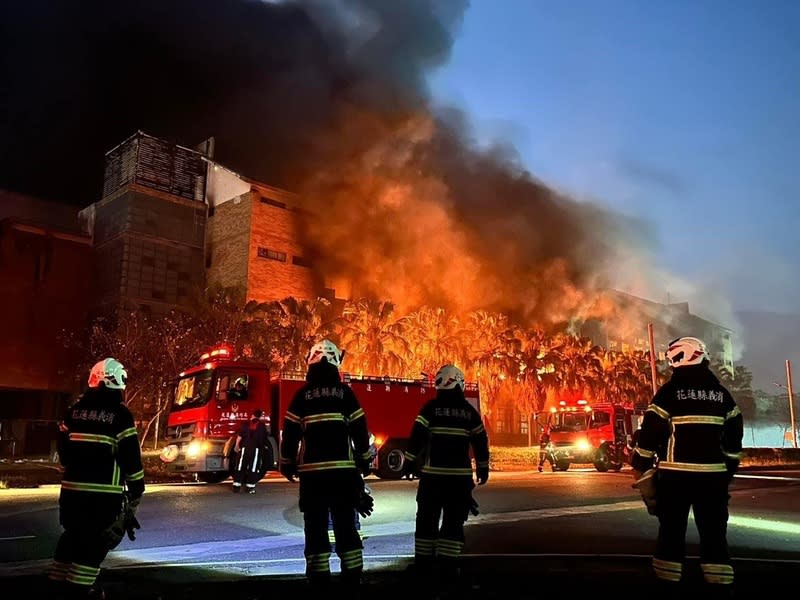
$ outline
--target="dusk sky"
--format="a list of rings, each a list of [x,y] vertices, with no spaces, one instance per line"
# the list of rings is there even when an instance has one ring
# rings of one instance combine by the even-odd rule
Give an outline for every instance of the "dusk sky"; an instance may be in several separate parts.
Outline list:
[[[800,39],[800,3],[795,1],[683,0],[665,2],[611,1],[472,0],[454,44],[451,60],[430,79],[437,99],[462,106],[473,117],[481,140],[501,139],[510,141],[531,173],[554,187],[657,224],[659,262],[666,269],[651,282],[654,300],[685,301],[714,320],[714,299],[729,300],[733,308],[797,313],[800,306]]]

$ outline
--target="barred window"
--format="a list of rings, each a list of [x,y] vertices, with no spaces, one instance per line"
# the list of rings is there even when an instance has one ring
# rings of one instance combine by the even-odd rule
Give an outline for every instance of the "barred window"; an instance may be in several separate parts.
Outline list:
[[[296,255],[292,257],[292,264],[303,267],[311,267],[311,261],[303,256],[296,256]]]
[[[262,247],[258,247],[257,253],[260,258],[264,258],[274,260],[281,262],[287,262],[287,254],[284,252],[280,252],[272,250]]]

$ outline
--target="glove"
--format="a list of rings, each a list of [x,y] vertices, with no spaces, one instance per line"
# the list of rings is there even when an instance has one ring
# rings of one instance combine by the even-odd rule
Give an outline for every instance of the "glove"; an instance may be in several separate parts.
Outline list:
[[[483,467],[476,467],[476,476],[478,485],[483,485],[488,482],[489,476],[489,470],[488,466]]]
[[[281,473],[287,480],[291,482],[295,482],[295,477],[298,476],[297,466],[293,463],[281,463],[279,468]]]
[[[639,490],[643,501],[647,508],[649,515],[657,515],[657,495],[655,474],[657,469],[653,468],[647,471],[638,479],[632,485],[632,487]]]
[[[356,466],[364,477],[368,476],[372,471],[372,461],[364,459],[356,459]]]
[[[419,478],[419,473],[416,461],[406,459],[403,463],[403,477],[410,481]]]
[[[374,509],[374,500],[372,496],[365,490],[361,492],[357,507],[356,506],[357,511],[361,517],[365,518],[370,516]]]
[[[129,498],[125,507],[125,516],[123,524],[129,540],[134,541],[136,538],[135,531],[142,528],[135,515],[137,511],[141,500],[141,496],[137,497],[127,497]]]
[[[112,550],[118,546],[126,534],[131,541],[135,540],[135,530],[142,528],[135,516],[141,497],[132,498],[127,492],[123,496],[120,512],[114,522],[109,525],[103,532],[104,537],[108,549]]]

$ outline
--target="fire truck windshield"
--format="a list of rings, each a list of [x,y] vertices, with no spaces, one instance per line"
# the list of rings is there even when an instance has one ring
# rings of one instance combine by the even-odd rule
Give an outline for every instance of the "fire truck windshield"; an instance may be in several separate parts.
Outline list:
[[[210,395],[213,372],[208,370],[180,378],[177,383],[175,396],[172,411],[177,411],[202,406],[208,402]]]
[[[552,428],[553,431],[570,431],[575,432],[587,430],[587,421],[588,415],[584,412],[562,412],[552,414],[553,419]]]

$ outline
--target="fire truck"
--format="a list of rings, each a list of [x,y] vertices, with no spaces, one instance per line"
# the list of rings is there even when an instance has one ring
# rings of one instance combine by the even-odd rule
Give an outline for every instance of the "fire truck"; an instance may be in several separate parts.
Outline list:
[[[168,472],[184,474],[202,482],[219,483],[230,476],[234,457],[233,450],[237,433],[256,408],[262,409],[269,433],[269,442],[261,468],[261,475],[278,469],[280,425],[293,395],[305,383],[305,372],[283,372],[271,375],[266,365],[257,362],[232,359],[232,348],[220,347],[204,353],[196,364],[180,373],[175,383],[175,390],[167,421],[167,443],[160,456]],[[405,379],[380,376],[358,376],[343,372],[342,379],[350,385],[365,412],[376,455],[373,471],[380,479],[401,479],[405,451],[414,421],[421,407],[435,396],[435,387],[430,379]],[[478,383],[467,383],[465,391],[468,401],[480,411]]]
[[[560,400],[557,405],[550,408],[546,424],[550,427],[550,444],[548,450],[552,453],[554,469],[558,471],[565,471],[573,464],[592,464],[598,472],[619,471],[628,461],[635,442],[635,438],[644,414],[644,407],[631,404],[590,403],[584,399]]]

